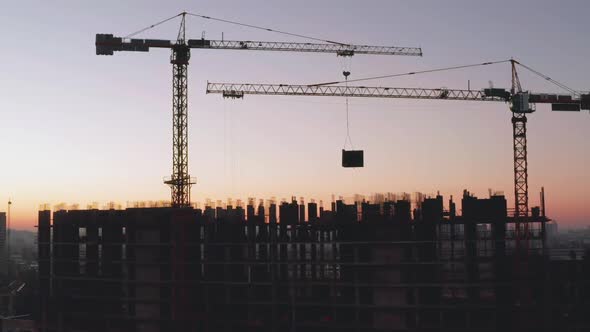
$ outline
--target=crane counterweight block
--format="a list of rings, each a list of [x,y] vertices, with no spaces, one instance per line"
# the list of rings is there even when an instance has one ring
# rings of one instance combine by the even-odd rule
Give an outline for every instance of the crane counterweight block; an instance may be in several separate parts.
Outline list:
[[[581,105],[581,109],[584,110],[590,110],[590,94],[582,94],[580,97]]]
[[[96,48],[96,55],[113,55],[115,51],[122,51],[122,38],[115,37],[111,34],[96,34],[95,44]]]
[[[497,97],[502,98],[506,101],[510,101],[510,92],[505,89],[499,88],[487,88],[489,89],[484,89],[484,93],[486,97]]]
[[[580,112],[581,108],[579,103],[555,103],[551,104],[552,111],[557,111],[576,112]]]

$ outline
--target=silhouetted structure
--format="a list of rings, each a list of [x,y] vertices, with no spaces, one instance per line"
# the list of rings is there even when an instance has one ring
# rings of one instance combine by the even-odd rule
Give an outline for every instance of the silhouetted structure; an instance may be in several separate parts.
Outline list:
[[[55,211],[52,224],[50,211],[39,211],[39,266],[43,331],[420,331],[554,331],[564,327],[589,328],[590,288],[586,277],[590,271],[590,258],[550,262],[544,242],[544,216],[527,218],[528,233],[517,241],[513,218],[508,216],[505,197],[497,195],[481,200],[465,191],[462,201],[463,215],[458,217],[452,197],[445,211],[442,196],[420,199],[412,204],[407,197],[380,197],[373,202],[361,201],[349,205],[341,200],[333,202],[331,212],[314,203],[301,204],[294,199],[277,204],[272,200],[266,205],[249,200],[246,210],[240,206],[193,208],[134,208],[118,210]]]
[[[8,259],[7,254],[8,256],[7,247],[7,221],[5,212],[0,212],[0,271],[0,275],[7,273],[8,266],[7,268]]]
[[[167,21],[176,17],[181,17],[181,21],[177,40],[145,39],[140,39],[124,37],[116,37],[111,34],[97,34],[95,42],[97,55],[112,55],[116,52],[148,52],[152,49],[159,48],[170,49],[172,52],[170,61],[173,66],[173,174],[164,181],[172,188],[172,207],[190,207],[190,189],[195,180],[188,173],[188,99],[187,95],[188,87],[188,68],[191,50],[209,49],[214,50],[238,50],[295,52],[330,53],[345,57],[351,57],[356,54],[422,56],[422,48],[353,45],[324,41],[320,43],[277,42],[257,41],[246,41],[208,40],[204,38],[198,39],[186,39],[185,19],[187,15],[210,19],[212,18],[191,13],[183,12],[166,20]],[[162,23],[160,22],[152,25],[144,30],[150,29]]]

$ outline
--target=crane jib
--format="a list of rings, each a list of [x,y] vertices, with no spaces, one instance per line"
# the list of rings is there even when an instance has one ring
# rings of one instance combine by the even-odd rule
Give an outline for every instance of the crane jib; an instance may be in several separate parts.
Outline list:
[[[517,113],[531,113],[535,111],[534,104],[552,104],[552,111],[577,111],[590,109],[590,95],[586,94],[574,98],[573,96],[542,93],[533,93],[523,92],[512,95],[508,90],[499,88],[492,88],[480,90],[464,90],[440,88],[436,89],[412,88],[323,85],[260,84],[242,83],[216,83],[208,82],[206,93],[221,94],[225,98],[242,98],[246,95],[272,95],[346,97],[379,98],[433,99],[444,100],[502,102],[508,102],[512,104],[511,111]]]
[[[208,83],[206,93],[219,93],[228,98],[242,98],[245,94],[260,95],[280,95],[303,96],[324,96],[380,98],[434,99],[443,100],[484,101],[505,102],[509,101],[509,93],[503,89],[495,89],[494,94],[489,94],[489,91],[483,90],[457,90],[442,88],[436,89],[382,87],[346,86],[322,85],[324,86],[304,85],[272,84],[251,84],[229,83]]]
[[[215,40],[199,39],[188,39],[185,44],[190,48],[203,49],[277,51],[301,52],[316,53],[329,53],[336,54],[340,56],[351,56],[357,54],[382,55],[422,56],[422,48],[408,47],[381,46],[316,43],[280,42],[256,41]],[[154,39],[128,39],[114,36],[111,34],[96,34],[96,51],[97,55],[112,55],[116,51],[126,51],[147,52],[151,48],[172,48],[178,41]]]

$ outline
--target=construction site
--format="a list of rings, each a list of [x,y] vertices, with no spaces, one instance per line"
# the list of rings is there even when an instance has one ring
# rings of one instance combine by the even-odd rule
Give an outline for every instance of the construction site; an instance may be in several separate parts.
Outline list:
[[[203,209],[183,208],[130,208],[126,209],[39,211],[39,271],[41,287],[42,325],[46,331],[427,331],[555,331],[565,326],[577,331],[590,329],[590,299],[590,256],[568,261],[551,260],[545,242],[545,225],[548,220],[542,207],[533,209],[533,214],[526,218],[527,234],[517,232],[514,218],[508,216],[506,199],[500,194],[481,200],[465,190],[459,210],[451,199],[446,205],[441,195],[411,202],[408,195],[380,195],[373,202],[361,201],[348,204],[340,200],[332,202],[329,210],[315,204],[292,201],[260,203],[250,202],[245,206],[208,206]]]
[[[503,193],[490,192],[487,198],[479,198],[465,189],[459,202],[438,195],[380,194],[352,200],[334,199],[328,205],[302,199],[217,203],[198,208],[191,199],[191,187],[197,182],[188,172],[188,67],[192,49],[329,53],[345,58],[359,54],[372,55],[422,56],[422,48],[356,45],[330,41],[184,12],[124,37],[97,33],[95,43],[97,55],[112,55],[116,52],[147,52],[155,48],[169,49],[172,68],[172,174],[163,181],[172,189],[168,206],[91,209],[43,208],[38,215],[38,240],[40,303],[39,330],[47,331],[451,331],[590,331],[590,253],[564,260],[552,258],[547,238],[544,189],[540,195],[539,206],[530,207],[527,150],[527,116],[536,111],[536,104],[550,104],[552,111],[579,112],[590,109],[590,94],[576,91],[513,59],[352,80],[348,71],[343,71],[344,81],[307,85],[232,83],[208,83],[206,92],[236,99],[257,95],[393,98],[502,103],[510,112],[514,175],[513,202],[509,203]],[[511,87],[468,90],[352,86],[349,82],[501,64],[510,64]],[[186,39],[185,18],[190,16],[320,41],[315,43]],[[522,89],[518,69],[525,69],[568,92],[564,93],[535,93]],[[175,18],[181,19],[177,40],[137,39],[131,37]],[[363,150],[342,150],[342,167],[364,167]],[[348,100],[346,110],[348,140]]]

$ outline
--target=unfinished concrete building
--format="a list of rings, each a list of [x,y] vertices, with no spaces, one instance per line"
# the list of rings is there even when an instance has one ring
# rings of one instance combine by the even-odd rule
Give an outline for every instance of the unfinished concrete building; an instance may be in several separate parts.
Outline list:
[[[8,261],[9,259],[8,254],[7,232],[8,234],[6,212],[0,212],[0,277],[6,275],[8,271]]]
[[[450,331],[553,331],[565,326],[588,329],[590,288],[585,278],[590,270],[589,258],[564,263],[550,261],[544,239],[546,218],[537,210],[525,220],[527,229],[516,229],[514,219],[508,216],[505,198],[499,194],[480,200],[466,191],[462,199],[462,214],[457,216],[455,203],[451,198],[445,211],[441,195],[412,202],[406,197],[381,197],[372,202],[359,201],[349,205],[339,199],[327,210],[312,201],[306,205],[294,199],[280,203],[257,204],[251,199],[246,206],[207,207],[203,209],[141,208],[98,210],[39,212],[39,266],[42,316],[39,324],[42,331]]]

